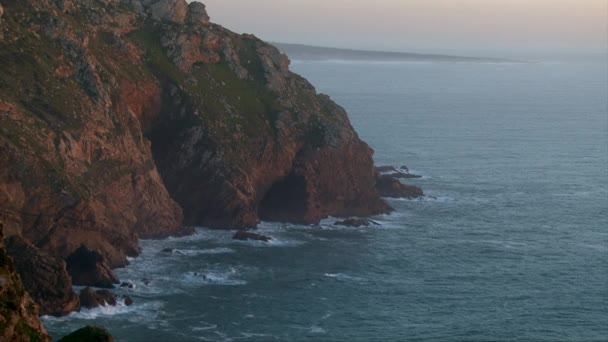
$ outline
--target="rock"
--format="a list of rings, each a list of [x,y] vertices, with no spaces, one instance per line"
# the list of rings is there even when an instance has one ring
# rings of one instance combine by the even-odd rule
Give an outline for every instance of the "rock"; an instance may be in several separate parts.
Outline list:
[[[398,172],[396,173],[388,173],[387,175],[393,178],[400,179],[407,179],[418,178],[422,178],[422,176],[418,175],[411,174],[409,173]]]
[[[125,288],[134,289],[136,287],[135,284],[134,284],[130,282],[122,282],[120,285],[121,288]]]
[[[6,252],[4,245],[2,232],[3,230],[2,223],[0,223],[0,341],[52,341],[39,319],[39,314],[38,307],[25,290],[19,276],[16,272],[12,259]]]
[[[363,226],[366,227],[374,225],[376,226],[380,225],[378,223],[371,220],[363,219],[350,218],[342,221],[338,221],[333,224],[335,225],[351,227],[355,227],[358,228]]]
[[[124,298],[123,299],[126,306],[131,306],[133,303],[133,301],[131,297],[127,295],[126,295],[122,297]]]
[[[406,166],[402,166],[398,168],[393,166],[378,166],[380,167],[376,167],[376,171],[381,174],[388,175],[394,178],[402,179],[413,178],[421,178],[422,176],[411,174],[408,167]]]
[[[418,198],[424,196],[424,194],[421,188],[414,186],[406,185],[402,183],[397,179],[389,175],[379,175],[377,178],[376,187],[380,196],[392,198],[411,198],[409,199]]]
[[[206,7],[203,3],[196,1],[192,1],[188,6],[187,18],[186,20],[188,23],[204,25],[205,26],[209,24],[210,18],[206,11]]]
[[[143,0],[142,4],[147,7],[150,14],[154,19],[168,21],[177,24],[183,24],[185,20],[186,16],[188,12],[188,3],[184,0]]]
[[[40,315],[46,315],[61,316],[66,315],[73,311],[78,311],[80,307],[78,297],[72,288],[72,281],[66,269],[66,266],[64,261],[38,249],[20,237],[16,236],[12,236],[6,239],[7,251],[14,261],[18,272],[27,291],[34,300],[40,307]]]
[[[175,251],[175,249],[171,248],[164,248],[164,249],[160,251],[163,253],[174,253]]]
[[[94,290],[88,287],[81,291],[80,296],[80,303],[83,308],[93,308],[101,306],[113,306],[117,305],[117,299],[116,295],[111,292],[107,290]]]
[[[269,242],[273,239],[272,238],[262,235],[254,233],[249,232],[245,230],[239,230],[233,237],[233,239],[238,240],[244,241],[251,240],[258,241]]]
[[[91,326],[87,326],[69,334],[58,341],[59,342],[114,342],[114,339],[106,329],[98,327]]]
[[[105,264],[104,259],[98,252],[89,249],[83,245],[72,254],[66,258],[67,270],[71,277],[74,285],[85,286],[91,286],[105,288],[114,288],[114,284],[120,284],[119,280],[115,273]]]

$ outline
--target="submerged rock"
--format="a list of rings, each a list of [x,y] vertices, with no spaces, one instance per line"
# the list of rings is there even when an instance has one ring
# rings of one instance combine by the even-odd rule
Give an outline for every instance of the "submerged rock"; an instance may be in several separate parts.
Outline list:
[[[85,246],[82,246],[66,258],[67,270],[70,275],[71,275],[74,285],[85,286],[91,286],[105,288],[114,288],[114,284],[120,284],[119,280],[115,273],[105,264],[104,259],[98,252],[89,249]]]
[[[66,265],[64,261],[54,257],[45,252],[39,250],[34,246],[18,236],[12,236],[6,239],[7,252],[11,255],[14,261],[18,272],[27,291],[40,307],[40,315],[46,315],[61,316],[66,315],[73,311],[78,311],[80,307],[78,297],[73,290],[71,279],[66,269]]]
[[[380,224],[376,222],[371,220],[354,218],[350,218],[342,221],[338,221],[333,224],[335,225],[351,227],[357,227],[355,228],[362,227],[375,226],[379,226]]]
[[[239,230],[233,237],[233,239],[238,240],[245,241],[249,240],[258,241],[269,242],[273,239],[272,238],[259,234],[254,233],[244,230]]]
[[[114,339],[106,329],[98,327],[91,326],[87,326],[69,334],[58,341],[59,342],[114,342]]]

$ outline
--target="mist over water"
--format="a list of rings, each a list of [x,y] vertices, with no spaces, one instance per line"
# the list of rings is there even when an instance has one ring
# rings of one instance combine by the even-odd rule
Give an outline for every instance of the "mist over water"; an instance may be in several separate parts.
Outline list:
[[[65,318],[46,318],[45,325],[56,338],[87,324],[106,325],[118,341],[210,340],[215,341],[352,340],[356,341],[420,339],[433,340],[604,340],[608,335],[608,84],[606,63],[534,63],[528,64],[308,62],[295,61],[291,67],[348,110],[354,127],[375,150],[378,165],[405,165],[424,178],[407,181],[423,188],[430,197],[423,200],[390,200],[397,212],[373,218],[383,225],[378,228],[358,229],[334,227],[332,219],[324,222],[321,228],[283,224],[262,224],[260,232],[276,239],[271,243],[233,241],[230,232],[199,230],[197,236],[161,241],[142,241],[143,255],[118,272],[121,280],[134,282],[136,288],[117,290],[133,297],[135,306],[88,310]],[[174,253],[162,253],[163,248],[175,248]]]

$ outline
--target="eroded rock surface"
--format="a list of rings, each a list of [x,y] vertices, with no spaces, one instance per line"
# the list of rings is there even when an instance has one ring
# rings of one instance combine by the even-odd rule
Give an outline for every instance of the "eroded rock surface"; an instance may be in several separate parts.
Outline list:
[[[40,315],[46,315],[61,316],[66,315],[73,311],[78,311],[80,307],[78,297],[73,290],[71,278],[66,270],[66,266],[64,261],[38,249],[20,237],[16,236],[12,236],[6,239],[6,246],[8,254],[13,258],[18,272],[26,290],[40,307]]]
[[[52,341],[39,319],[39,311],[38,307],[30,297],[26,291],[15,268],[12,258],[7,254],[3,241],[2,223],[0,223],[0,341]]]

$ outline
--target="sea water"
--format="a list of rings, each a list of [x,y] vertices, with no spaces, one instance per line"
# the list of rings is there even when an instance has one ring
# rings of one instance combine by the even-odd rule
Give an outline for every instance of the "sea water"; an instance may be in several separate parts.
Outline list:
[[[116,290],[133,298],[135,305],[87,310],[62,318],[44,318],[44,323],[55,338],[88,324],[106,326],[118,341],[243,341],[326,340],[330,341],[473,340],[558,340],[579,341],[608,340],[608,78],[606,63],[397,63],[295,62],[291,67],[348,110],[354,127],[375,151],[377,165],[405,165],[423,178],[406,181],[422,187],[430,197],[419,200],[389,200],[396,213],[374,217],[382,226],[362,229],[335,227],[331,218],[320,227],[262,223],[260,233],[274,237],[272,243],[232,241],[230,232],[199,229],[195,236],[161,241],[142,241],[143,254],[118,272],[121,280],[132,282],[136,288]],[[166,248],[174,248],[173,253],[161,252]]]

